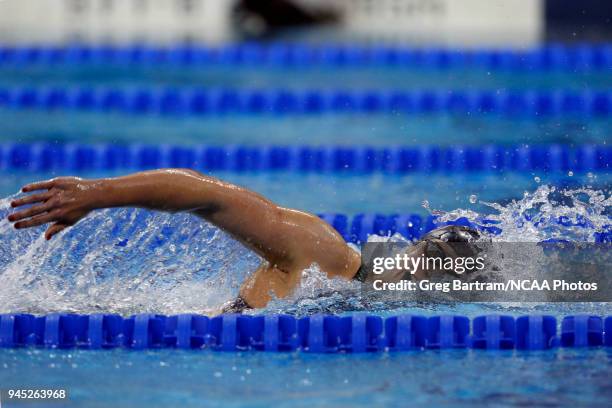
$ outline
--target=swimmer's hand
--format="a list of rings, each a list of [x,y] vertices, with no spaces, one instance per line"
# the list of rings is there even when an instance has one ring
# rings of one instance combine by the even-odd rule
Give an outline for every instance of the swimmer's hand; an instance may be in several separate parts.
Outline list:
[[[65,177],[29,184],[22,188],[22,192],[27,193],[36,192],[36,193],[11,201],[11,207],[15,208],[27,205],[32,205],[31,207],[9,214],[8,220],[15,223],[15,229],[22,229],[34,227],[49,223],[53,224],[45,231],[45,238],[48,240],[63,230],[75,224],[93,210],[96,196],[95,182],[72,177]]]

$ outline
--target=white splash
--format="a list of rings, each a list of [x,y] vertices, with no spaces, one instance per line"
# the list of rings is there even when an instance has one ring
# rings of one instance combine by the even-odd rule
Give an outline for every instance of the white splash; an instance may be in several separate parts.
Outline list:
[[[612,207],[612,198],[609,192],[584,188],[569,190],[559,190],[552,186],[543,185],[538,187],[533,193],[525,192],[522,200],[514,200],[506,204],[483,202],[480,203],[492,209],[494,213],[483,215],[470,210],[460,209],[449,212],[436,211],[440,222],[452,221],[464,217],[477,225],[496,227],[503,232],[499,235],[489,235],[490,240],[505,242],[538,242],[550,239],[561,239],[578,242],[594,242],[595,233],[604,231],[612,222],[610,211]]]
[[[0,312],[14,311],[40,313],[55,311],[93,312],[100,311],[127,314],[137,312],[203,312],[214,309],[231,297],[235,296],[240,283],[260,262],[254,254],[216,228],[193,216],[184,214],[172,215],[135,209],[116,209],[99,211],[89,216],[78,224],[50,241],[45,241],[42,228],[15,231],[6,219],[9,209],[10,198],[0,201],[0,274],[3,283],[0,287]]]

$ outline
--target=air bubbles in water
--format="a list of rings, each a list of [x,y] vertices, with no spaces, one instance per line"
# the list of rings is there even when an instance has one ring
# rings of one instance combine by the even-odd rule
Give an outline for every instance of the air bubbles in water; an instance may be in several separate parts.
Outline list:
[[[423,200],[422,203],[422,207],[426,209],[429,209],[430,208],[430,204],[428,200]]]
[[[537,176],[535,178],[534,176],[534,181],[539,184],[541,182],[541,178]]]
[[[469,202],[472,204],[476,204],[478,199],[477,195],[473,194],[469,196]]]
[[[574,172],[573,171],[569,171],[568,174],[569,178],[570,177],[574,176]]]

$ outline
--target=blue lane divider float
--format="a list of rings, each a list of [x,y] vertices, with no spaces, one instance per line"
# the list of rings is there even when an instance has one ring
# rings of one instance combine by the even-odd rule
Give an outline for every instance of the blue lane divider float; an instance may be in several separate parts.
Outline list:
[[[533,315],[535,316],[522,316],[516,319],[515,329],[517,333],[516,338],[516,348],[523,350],[540,350],[552,348],[558,345],[558,338],[556,337],[557,323],[555,318],[551,316]],[[569,344],[564,345],[569,347]]]
[[[272,44],[245,43],[216,47],[202,47],[190,45],[179,45],[172,47],[156,47],[139,44],[124,46],[75,44],[63,46],[0,46],[0,66],[49,65],[85,66],[90,65],[210,66],[264,66],[294,68],[325,66],[334,67],[371,67],[376,66],[410,68],[449,69],[478,67],[489,70],[526,71],[568,70],[573,71],[604,70],[612,68],[612,44],[582,44],[570,46],[553,44],[526,50],[496,49],[462,50],[438,48],[413,48],[387,45],[365,46],[331,44],[327,45],[289,44],[276,43]]]
[[[516,342],[516,338],[515,319],[509,316],[491,315],[476,317],[473,321],[472,347],[480,349],[514,349]]]
[[[0,318],[0,347],[9,348],[34,346],[52,348],[75,348],[96,349],[125,348],[137,350],[163,348],[192,349],[210,349],[218,351],[246,351],[250,350],[275,352],[299,350],[314,353],[354,353],[435,349],[540,350],[557,348],[612,346],[612,316],[603,319],[599,316],[577,315],[563,317],[560,336],[557,332],[557,320],[554,316],[534,315],[516,317],[500,315],[477,316],[472,320],[465,316],[449,315],[428,317],[411,315],[394,316],[386,318],[363,314],[344,316],[320,315],[298,318],[287,315],[252,316],[229,314],[211,318],[204,316],[188,314],[169,316],[153,314],[139,314],[125,318],[111,314],[80,315],[72,314],[53,314],[39,317],[28,314],[2,314]]]
[[[439,147],[430,145],[377,147],[365,146],[200,146],[146,145],[83,144],[7,143],[0,145],[0,170],[43,171],[75,171],[140,170],[167,167],[189,168],[206,171],[257,172],[286,171],[308,173],[332,173],[365,174],[377,172],[389,174],[407,174],[413,172],[444,172],[454,174],[468,172],[538,172],[547,173],[572,171],[576,173],[597,172],[608,172],[612,163],[612,145],[579,145],[575,147],[560,145],[489,145],[471,146],[459,145]]]
[[[603,319],[598,316],[578,315],[580,316],[568,316],[564,318],[562,322],[560,342],[563,347],[576,347],[597,346],[603,344],[604,336]]]
[[[421,349],[425,348],[427,340],[427,318],[422,316],[401,315],[392,317],[385,319],[385,334],[386,346],[389,350],[396,351],[403,351],[415,349]]]
[[[154,88],[74,87],[27,87],[0,87],[0,108],[21,109],[35,109],[53,111],[63,110],[104,113],[111,112],[138,115],[160,115],[164,116],[193,115],[201,116],[237,114],[252,115],[304,115],[352,113],[367,114],[413,114],[500,115],[512,118],[581,117],[608,117],[612,112],[612,89],[596,90],[432,90],[333,90],[313,89],[309,90],[261,89]]]
[[[604,325],[605,325],[604,332],[604,344],[607,346],[612,347],[612,316],[605,318]]]
[[[447,315],[431,317],[428,320],[427,329],[426,346],[429,348],[439,349],[452,348],[465,348],[469,346],[471,341],[469,334],[470,332],[470,322],[468,318],[464,316],[458,316]]]

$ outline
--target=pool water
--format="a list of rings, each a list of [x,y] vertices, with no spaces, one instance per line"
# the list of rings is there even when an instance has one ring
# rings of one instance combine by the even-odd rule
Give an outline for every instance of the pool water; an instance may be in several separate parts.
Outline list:
[[[51,70],[45,65],[0,64],[0,86],[27,85],[31,86],[60,85],[110,85],[124,87],[147,86],[190,86],[268,88],[307,89],[311,88],[386,89],[505,89],[556,89],[561,83],[564,89],[581,90],[592,88],[609,89],[612,85],[612,77],[604,70],[533,71],[491,70],[480,67],[447,69],[387,67],[335,67],[315,66],[273,68],[269,67],[209,66],[172,66],[148,64],[139,65],[87,64],[72,66],[56,66]],[[342,83],[337,83],[337,77],[342,74]]]
[[[486,352],[458,350],[359,355],[312,355],[296,353],[218,353],[207,351],[183,351],[173,350],[133,352],[118,350],[107,351],[59,350],[0,350],[0,379],[3,389],[14,387],[67,388],[69,400],[60,405],[67,407],[132,407],[136,406],[157,407],[179,406],[184,407],[313,407],[346,406],[358,407],[409,406],[425,407],[438,406],[552,406],[565,407],[578,406],[601,407],[608,406],[611,397],[612,351],[604,349],[562,349],[558,351],[532,352],[490,351]],[[30,403],[33,408],[50,405]]]
[[[29,141],[111,143],[167,143],[189,145],[201,144],[216,145],[226,144],[267,145],[368,145],[378,146],[432,144],[444,146],[456,144],[521,144],[563,143],[568,145],[605,143],[612,130],[612,123],[606,118],[559,118],[539,120],[480,115],[468,117],[455,115],[355,114],[336,114],[304,116],[254,116],[242,115],[199,117],[84,113],[65,111],[18,111],[0,108],[0,141]]]
[[[611,406],[612,350],[598,349],[563,349],[541,352],[453,350],[355,355],[318,355],[302,353],[225,353],[167,350],[141,352],[33,349],[0,349],[0,388],[67,388],[70,400],[56,406],[121,407],[368,406]],[[17,232],[7,223],[8,201],[24,183],[69,174],[65,172],[12,172],[0,170],[0,312],[50,313],[54,311],[136,313],[210,312],[235,296],[243,278],[261,262],[254,254],[210,225],[188,215],[173,216],[139,210],[113,210],[96,213],[52,241],[44,242],[41,228]],[[607,117],[519,118],[488,115],[416,114],[226,115],[198,117],[0,109],[0,142],[197,144],[294,145],[396,145],[565,144],[608,144],[612,123]],[[213,175],[258,191],[279,204],[316,213],[413,213],[472,218],[493,217],[506,229],[497,240],[536,242],[550,237],[589,240],[611,220],[610,172],[594,173],[493,173],[373,175],[217,172]],[[448,70],[370,68],[350,69],[253,69],[234,67],[193,68],[97,66],[59,67],[1,65],[0,86],[98,86],[135,87],[196,86],[305,89],[416,89],[570,89],[575,90],[610,89],[612,77],[608,71],[518,72],[456,69]],[[609,303],[555,303],[451,304],[370,302],[355,296],[352,283],[327,279],[315,266],[304,272],[301,289],[287,300],[274,300],[262,313],[288,313],[302,316],[317,312],[332,313],[375,312],[385,316],[401,313],[429,315],[449,313],[462,315],[546,313],[560,316],[575,313],[611,315]],[[570,227],[530,228],[560,216],[588,218],[590,226],[579,231]],[[120,172],[88,172],[70,175],[107,178]]]

